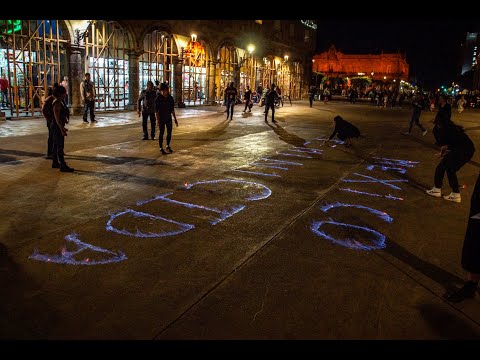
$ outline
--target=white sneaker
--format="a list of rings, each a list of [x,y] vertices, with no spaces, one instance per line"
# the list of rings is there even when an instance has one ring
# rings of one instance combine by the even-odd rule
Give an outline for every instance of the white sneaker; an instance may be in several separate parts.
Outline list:
[[[441,189],[434,187],[432,189],[426,190],[426,193],[432,196],[437,197],[441,197]]]
[[[460,193],[456,193],[452,192],[448,195],[447,196],[443,196],[445,200],[452,201],[458,203],[462,202],[461,201],[461,198]]]
[[[404,132],[401,134],[406,135],[411,135],[411,133],[407,131],[408,132]]]
[[[425,136],[427,134],[427,130],[425,130],[422,132],[422,136]]]

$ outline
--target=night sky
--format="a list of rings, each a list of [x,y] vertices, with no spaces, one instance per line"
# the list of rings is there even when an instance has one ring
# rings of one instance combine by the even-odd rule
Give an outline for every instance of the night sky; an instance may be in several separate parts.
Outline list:
[[[410,78],[416,76],[418,84],[429,89],[437,88],[442,85],[450,84],[455,80],[460,71],[461,53],[460,46],[465,40],[467,32],[480,32],[480,21],[478,20],[456,18],[452,20],[442,17],[436,20],[432,17],[428,19],[422,18],[406,20],[397,18],[387,20],[379,20],[379,18],[388,18],[388,16],[379,16],[375,19],[368,19],[360,21],[356,19],[335,20],[323,19],[318,20],[317,47],[317,52],[327,50],[331,44],[335,44],[336,48],[346,54],[379,54],[382,49],[386,52],[398,52],[405,53],[407,61],[410,67]]]

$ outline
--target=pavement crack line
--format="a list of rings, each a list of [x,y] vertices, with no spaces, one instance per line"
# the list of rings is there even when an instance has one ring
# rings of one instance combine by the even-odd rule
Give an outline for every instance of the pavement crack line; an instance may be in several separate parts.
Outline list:
[[[153,336],[154,341],[177,322],[194,307],[198,304],[221,285],[229,278],[248,262],[257,254],[294,224],[306,213],[317,205],[323,198],[337,187],[346,177],[351,175],[355,170],[365,162],[365,159],[361,159],[361,161],[350,169],[350,171],[340,178],[332,185],[309,206],[302,211],[293,219],[285,225],[269,239],[267,240],[251,253],[239,261],[230,272],[224,275],[209,289],[202,294],[195,300],[183,311],[181,311],[179,315],[171,321],[162,329],[158,333]],[[369,153],[369,155],[373,155],[377,151],[380,146],[378,146]]]
[[[266,277],[265,280],[265,292],[262,301],[261,305],[260,310],[255,313],[251,322],[250,325],[254,324],[253,323],[256,319],[257,315],[258,315],[263,312],[264,307],[267,294],[268,294],[268,285]]]

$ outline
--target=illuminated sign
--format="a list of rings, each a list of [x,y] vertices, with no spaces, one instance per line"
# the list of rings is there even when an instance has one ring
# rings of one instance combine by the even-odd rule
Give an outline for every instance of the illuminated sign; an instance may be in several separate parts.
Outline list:
[[[301,20],[301,23],[308,27],[316,30],[317,28],[317,24],[312,20]]]
[[[20,31],[22,27],[21,20],[6,20],[7,32],[7,34],[11,34],[14,32]]]

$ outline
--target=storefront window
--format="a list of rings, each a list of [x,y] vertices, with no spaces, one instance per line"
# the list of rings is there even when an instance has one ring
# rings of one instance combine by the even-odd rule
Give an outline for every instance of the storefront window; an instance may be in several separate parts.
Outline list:
[[[90,25],[85,43],[86,47],[86,59],[85,63],[86,71],[91,74],[91,79],[95,84],[97,96],[96,99],[96,109],[99,111],[112,110],[124,110],[128,104],[128,98],[129,88],[128,84],[129,74],[128,58],[127,54],[131,49],[127,36],[119,25],[114,22],[109,22],[101,21],[93,21]]]
[[[178,57],[178,53],[176,49],[176,44],[173,36],[165,32],[159,31],[155,31],[146,36],[144,40],[144,52],[140,59],[140,89],[145,89],[148,81],[152,81],[155,85],[155,81],[166,82],[171,86],[173,85],[173,77],[172,73],[173,69],[174,57]]]
[[[203,46],[199,41],[190,41],[187,46],[183,51],[184,57],[182,78],[183,84],[183,102],[187,105],[199,105],[204,103],[206,99],[207,85],[207,60],[205,48]]]
[[[66,75],[66,56],[65,45],[68,41],[63,38],[63,32],[59,22],[55,20],[0,20],[0,77],[5,75],[9,83],[8,101],[9,105],[5,110],[11,117],[41,115],[41,110],[48,88],[56,82],[60,83],[62,77]]]
[[[220,48],[218,56],[218,69],[220,76],[220,86],[221,98],[223,102],[223,99],[225,90],[231,82],[235,82],[234,76],[235,66],[238,66],[238,62],[236,49],[231,45],[227,44]],[[241,89],[237,87],[241,84],[235,84],[239,93]]]

